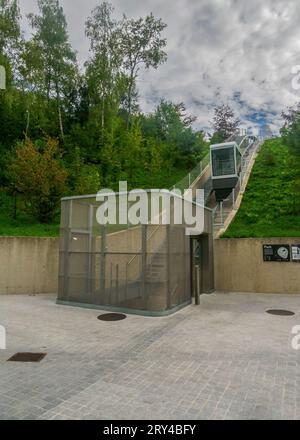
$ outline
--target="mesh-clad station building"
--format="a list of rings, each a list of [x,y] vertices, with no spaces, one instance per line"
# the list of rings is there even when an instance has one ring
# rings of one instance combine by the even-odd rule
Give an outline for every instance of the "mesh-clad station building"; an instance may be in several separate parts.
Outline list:
[[[136,313],[153,316],[169,314],[190,303],[193,297],[199,298],[199,294],[211,292],[214,287],[213,260],[213,233],[212,212],[207,208],[201,207],[202,225],[195,235],[189,235],[187,224],[176,224],[173,214],[176,196],[169,192],[170,220],[167,225],[162,221],[157,224],[148,224],[128,225],[114,224],[100,225],[97,219],[97,212],[100,205],[96,196],[88,196],[64,198],[62,202],[58,304],[82,306],[129,313]],[[196,215],[200,206],[190,201],[192,213]],[[159,216],[161,220],[165,214],[162,207]],[[150,204],[150,191],[147,195]],[[119,194],[117,199],[124,196]]]

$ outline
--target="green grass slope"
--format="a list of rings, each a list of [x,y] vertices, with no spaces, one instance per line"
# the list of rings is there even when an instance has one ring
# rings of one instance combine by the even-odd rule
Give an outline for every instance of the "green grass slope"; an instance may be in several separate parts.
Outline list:
[[[14,200],[3,192],[0,192],[0,236],[20,236],[49,237],[55,237],[59,235],[59,215],[53,224],[41,224],[39,223],[24,212],[18,210],[16,219],[13,218],[14,206]]]
[[[283,143],[281,138],[266,141],[262,147],[254,165],[242,202],[241,206],[235,218],[229,228],[222,238],[261,237],[300,237],[299,193],[295,190],[296,172],[296,167],[295,160],[290,154],[287,147]]]

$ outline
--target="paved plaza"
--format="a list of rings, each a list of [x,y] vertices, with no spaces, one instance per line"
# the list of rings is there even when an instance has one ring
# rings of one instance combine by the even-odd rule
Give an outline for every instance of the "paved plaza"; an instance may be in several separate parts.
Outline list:
[[[32,296],[0,296],[0,324],[7,328],[7,350],[0,350],[0,419],[247,419],[300,419],[300,351],[292,348],[292,327],[300,324],[300,297],[288,295],[234,294],[216,294],[201,296],[201,307],[190,306],[169,317],[152,318],[130,315],[122,322],[102,322],[97,319],[101,311],[55,305],[55,296],[48,295]],[[40,363],[7,362],[8,358],[18,352],[29,352],[48,353]],[[266,314],[266,310],[277,308],[295,311],[295,316],[275,316]]]

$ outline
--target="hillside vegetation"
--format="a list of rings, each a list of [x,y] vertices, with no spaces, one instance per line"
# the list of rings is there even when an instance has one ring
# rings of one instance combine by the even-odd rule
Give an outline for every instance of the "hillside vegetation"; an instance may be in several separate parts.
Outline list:
[[[167,60],[167,42],[164,36],[166,25],[162,20],[151,13],[143,17],[131,18],[114,11],[113,6],[107,2],[100,2],[89,14],[84,29],[78,30],[88,36],[90,47],[84,66],[79,67],[76,52],[69,41],[68,25],[63,8],[58,0],[38,0],[36,12],[21,18],[19,0],[0,1],[0,65],[6,69],[6,88],[0,91],[0,235],[26,235],[49,236],[58,235],[61,197],[96,193],[102,188],[118,189],[119,181],[128,181],[128,189],[139,188],[170,188],[184,177],[206,154],[208,147],[203,131],[194,128],[195,116],[189,114],[184,103],[167,101],[163,96],[155,97],[155,106],[150,113],[143,111],[139,92],[140,76],[142,71],[158,70]],[[31,31],[25,39],[22,27],[26,21]]]
[[[0,190],[0,236],[26,236],[49,237],[57,237],[59,233],[60,214],[59,209],[52,222],[46,223],[41,223],[37,220],[24,209],[21,209],[19,198],[15,199],[4,192]],[[170,188],[177,182],[187,175],[190,169],[184,167],[181,169],[163,169],[158,173],[151,175],[142,170],[139,176],[139,185],[136,187],[143,188]],[[13,213],[17,209],[16,215]]]
[[[294,156],[280,137],[276,139],[269,140],[264,143],[257,158],[246,190],[243,198],[241,206],[234,220],[227,231],[223,236],[224,238],[245,237],[300,237],[300,208],[298,166]]]

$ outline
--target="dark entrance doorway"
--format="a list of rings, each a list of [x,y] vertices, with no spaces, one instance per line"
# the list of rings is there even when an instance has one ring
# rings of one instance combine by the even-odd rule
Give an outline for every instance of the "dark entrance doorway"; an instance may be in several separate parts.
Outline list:
[[[200,295],[204,293],[211,293],[213,290],[213,274],[212,259],[210,255],[210,243],[208,234],[195,237],[191,238],[191,283],[192,297],[195,298],[195,303],[199,304],[200,299]]]

